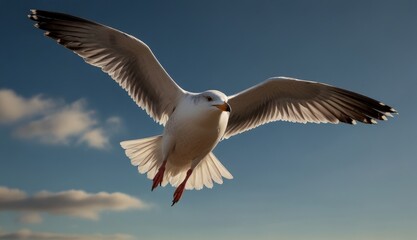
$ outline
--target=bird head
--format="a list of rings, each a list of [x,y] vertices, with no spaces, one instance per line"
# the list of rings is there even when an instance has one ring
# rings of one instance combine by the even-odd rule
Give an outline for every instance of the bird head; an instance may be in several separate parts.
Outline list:
[[[222,112],[231,112],[231,108],[229,104],[227,103],[228,99],[228,97],[223,93],[219,91],[215,90],[209,90],[200,94],[200,104],[202,104],[206,105],[210,108],[217,111],[219,110]]]

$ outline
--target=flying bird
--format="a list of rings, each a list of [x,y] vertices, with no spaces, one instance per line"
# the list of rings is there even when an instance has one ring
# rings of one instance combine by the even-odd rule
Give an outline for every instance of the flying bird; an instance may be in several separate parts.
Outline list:
[[[396,110],[378,101],[360,94],[321,83],[285,77],[274,77],[236,94],[229,96],[217,90],[212,90],[196,93],[184,90],[166,72],[147,45],[139,39],[113,28],[85,19],[61,13],[38,10],[31,10],[28,17],[36,22],[35,27],[44,30],[46,35],[83,58],[86,62],[103,70],[125,90],[138,106],[145,110],[156,122],[164,126],[163,134],[147,138],[120,142],[127,156],[138,169],[141,174],[147,173],[147,177],[152,180],[152,190],[159,186],[165,186],[169,183],[176,189],[173,195],[172,206],[179,201],[185,189],[189,190],[193,189],[212,188],[214,183],[223,184],[223,178],[232,179],[232,175],[211,152],[220,141],[267,123],[280,120],[301,123],[342,123],[354,124],[358,121],[367,124],[374,124],[379,120],[387,120]]]

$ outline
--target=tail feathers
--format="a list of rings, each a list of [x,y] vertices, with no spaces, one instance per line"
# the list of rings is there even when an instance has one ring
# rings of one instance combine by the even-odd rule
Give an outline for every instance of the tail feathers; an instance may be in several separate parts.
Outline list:
[[[163,161],[162,156],[162,143],[161,145],[162,135],[152,137],[140,139],[124,141],[120,143],[125,150],[126,155],[130,158],[131,164],[138,167],[138,171],[142,174],[147,173],[147,177],[150,179],[153,179],[157,172]]]
[[[204,186],[208,188],[213,188],[213,181],[220,184],[224,183],[222,177],[229,179],[233,179],[233,177],[230,173],[221,163],[215,156],[211,151],[206,157],[201,160],[199,164],[195,167],[190,177],[187,182],[186,187],[187,190],[193,190],[191,189],[201,190]],[[189,167],[176,168],[169,164],[167,164],[164,179],[161,186],[165,186],[169,183],[174,187],[178,187],[182,182],[185,178]]]
[[[120,143],[125,150],[126,155],[130,158],[132,165],[137,166],[138,170],[141,174],[147,173],[148,179],[153,179],[157,172],[163,161],[162,152],[162,135],[141,139],[124,141]],[[199,190],[205,186],[208,188],[213,188],[213,181],[219,184],[223,183],[222,177],[228,179],[233,179],[233,177],[230,173],[219,161],[211,151],[207,156],[206,155],[194,169],[186,185],[186,189],[190,190],[194,189]],[[168,162],[166,166],[164,177],[162,182],[162,186],[166,186],[168,183],[175,187],[179,186],[186,177],[186,173],[190,166],[176,167],[172,165]]]
[[[193,189],[200,190],[205,186],[208,188],[213,188],[213,181],[219,184],[223,183],[222,177],[229,179],[233,179],[233,177],[229,171],[225,168],[211,151],[205,158],[203,158],[193,171],[193,172],[186,184],[186,189],[189,190]],[[185,178],[185,171],[184,176]]]

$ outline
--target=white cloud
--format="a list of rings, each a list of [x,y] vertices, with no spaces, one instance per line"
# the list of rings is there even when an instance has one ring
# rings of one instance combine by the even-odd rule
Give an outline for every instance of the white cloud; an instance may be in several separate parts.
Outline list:
[[[27,196],[23,191],[16,189],[10,189],[6,187],[0,187],[0,211],[16,211],[24,213],[45,213],[55,215],[64,215],[76,217],[93,220],[99,219],[99,213],[106,211],[123,211],[131,209],[146,209],[150,206],[139,199],[120,192],[110,193],[104,192],[94,193],[90,193],[80,190],[71,190],[54,193],[53,192],[43,191],[39,192],[32,196]]]
[[[34,138],[49,144],[68,144],[72,138],[81,136],[98,123],[94,117],[94,112],[85,109],[86,102],[83,100],[79,100],[69,105],[65,106],[61,109],[38,120],[33,121],[24,126],[20,127],[16,132],[17,136],[28,139]]]
[[[119,127],[120,126],[122,121],[121,118],[120,118],[116,116],[113,116],[109,118],[105,121],[109,124],[115,127]]]
[[[41,215],[39,213],[33,212],[28,212],[30,213],[25,213],[20,216],[18,220],[19,223],[28,224],[37,224],[42,222],[43,221]]]
[[[110,146],[110,136],[118,132],[121,126],[121,119],[116,116],[109,117],[107,120],[100,121],[93,110],[88,109],[86,100],[81,99],[67,105],[63,100],[46,99],[39,95],[29,98],[25,98],[18,95],[12,90],[6,89],[0,89],[0,124],[5,123],[13,123],[26,118],[14,131],[14,136],[24,139],[35,140],[45,144],[62,145],[69,145],[79,143],[84,144],[91,148],[102,149]]]
[[[2,202],[17,201],[22,200],[26,198],[27,197],[26,193],[18,189],[11,189],[6,187],[0,186],[0,205]]]
[[[23,97],[16,94],[13,90],[7,89],[0,89],[0,123],[11,123],[20,120],[24,118],[46,112],[48,110],[52,109],[55,105],[53,99],[45,99],[40,95],[35,96],[27,99]]]
[[[80,140],[81,143],[85,143],[89,146],[93,148],[103,149],[104,148],[109,145],[109,140],[107,136],[105,134],[103,130],[104,129],[98,128],[91,130],[84,133]]]
[[[84,235],[78,234],[65,234],[45,232],[34,232],[30,230],[26,229],[22,229],[15,232],[0,232],[0,239],[15,240],[25,239],[38,240],[133,240],[134,238],[133,236],[124,234],[115,234],[111,235],[97,234]]]

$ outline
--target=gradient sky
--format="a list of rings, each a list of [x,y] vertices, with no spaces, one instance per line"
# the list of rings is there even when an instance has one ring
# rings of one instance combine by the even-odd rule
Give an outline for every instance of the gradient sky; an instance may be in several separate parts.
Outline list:
[[[417,139],[416,114],[417,92],[417,1],[352,1],[144,1],[0,1],[1,21],[0,93],[4,94],[0,101],[4,113],[0,113],[0,183],[4,196],[0,196],[0,239],[21,239],[25,234],[42,240],[48,236],[75,237],[79,239],[198,239],[366,240],[417,240]],[[187,90],[198,92],[210,89],[218,89],[230,95],[274,76],[286,76],[322,82],[362,93],[394,107],[400,114],[376,125],[359,125],[299,124],[278,122],[263,126],[220,143],[213,152],[235,177],[213,188],[186,192],[178,205],[170,206],[174,189],[167,187],[150,192],[151,182],[132,166],[119,145],[120,141],[161,134],[162,128],[146,115],[112,79],[98,69],[86,64],[77,56],[44,36],[26,16],[32,8],[63,12],[93,20],[121,30],[139,38],[149,45],[161,63],[177,83]],[[65,195],[89,195],[92,205],[85,205],[78,213],[72,209],[64,211],[54,197]],[[35,200],[41,191],[48,191],[52,201],[41,211]],[[34,126],[53,123],[58,134],[49,128],[39,132],[34,131]],[[97,206],[106,197],[115,198],[119,192],[117,201]],[[14,99],[15,105],[5,103],[8,98]],[[118,204],[125,204],[125,211],[119,211]],[[51,203],[57,203],[56,209],[49,209]],[[11,197],[16,196],[7,204],[1,203]]]

